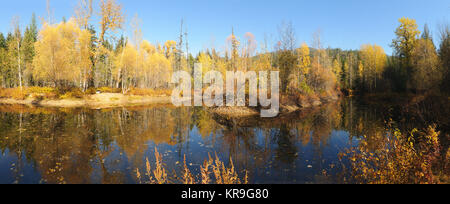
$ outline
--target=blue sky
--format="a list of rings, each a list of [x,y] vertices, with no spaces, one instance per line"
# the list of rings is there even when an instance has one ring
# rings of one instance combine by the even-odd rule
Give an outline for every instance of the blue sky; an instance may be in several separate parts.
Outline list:
[[[124,7],[127,18],[127,26],[129,30],[129,20],[137,13],[142,20],[142,27],[145,39],[153,43],[169,40],[176,40],[179,34],[180,20],[183,18],[188,29],[190,46],[194,52],[213,46],[219,50],[223,49],[226,38],[231,32],[233,26],[236,35],[242,39],[246,32],[252,32],[260,44],[267,35],[270,43],[274,45],[277,40],[277,27],[284,21],[293,23],[299,43],[303,42],[310,43],[314,32],[320,28],[322,34],[322,38],[326,47],[349,49],[359,49],[360,45],[368,43],[375,43],[384,47],[386,53],[391,54],[392,50],[389,45],[394,37],[394,31],[398,24],[398,19],[404,16],[416,19],[422,31],[424,23],[428,23],[433,33],[437,33],[438,23],[449,22],[450,16],[450,1],[446,0],[317,0],[176,0],[118,0]],[[3,1],[0,10],[0,32],[4,33],[11,30],[10,22],[13,16],[20,16],[22,28],[28,24],[33,12],[39,17],[47,17],[46,0],[14,0],[12,1]],[[75,0],[51,0],[54,19],[60,21],[64,17],[69,18],[73,13],[73,9],[78,2]],[[92,23],[96,24],[98,19],[93,19]],[[94,0],[97,8],[99,0]],[[124,31],[125,36],[129,33]]]

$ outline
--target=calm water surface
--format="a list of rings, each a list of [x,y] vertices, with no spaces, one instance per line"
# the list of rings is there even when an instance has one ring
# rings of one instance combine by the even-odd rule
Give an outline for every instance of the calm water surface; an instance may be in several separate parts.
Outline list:
[[[227,120],[210,114],[202,108],[176,108],[169,106],[160,106],[98,110],[33,108],[21,106],[0,106],[0,183],[137,183],[136,168],[145,169],[146,157],[153,163],[155,146],[162,155],[167,169],[180,175],[184,154],[193,173],[199,172],[199,167],[208,156],[216,154],[225,162],[231,156],[241,176],[244,169],[249,170],[250,183],[338,183],[340,167],[338,154],[351,146],[357,145],[362,134],[375,138],[383,134],[386,114],[361,104],[352,99],[346,99],[339,102],[275,119],[265,120],[258,119],[236,120]]]

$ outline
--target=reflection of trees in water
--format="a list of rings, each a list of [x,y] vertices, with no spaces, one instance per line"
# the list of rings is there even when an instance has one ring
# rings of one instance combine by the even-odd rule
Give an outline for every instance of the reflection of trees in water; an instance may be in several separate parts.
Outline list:
[[[0,112],[0,134],[0,147],[2,151],[8,150],[12,153],[17,155],[24,154],[28,161],[32,161],[40,172],[43,180],[49,183],[91,183],[91,174],[101,175],[101,183],[118,183],[125,182],[125,172],[121,171],[120,161],[115,160],[117,156],[110,157],[114,151],[123,152],[131,166],[141,166],[149,142],[170,144],[183,143],[189,130],[189,112],[165,107],[141,109],[115,109],[102,111],[86,110],[72,110],[68,112],[60,111],[41,112],[34,109],[22,107],[23,111],[22,117],[14,111],[9,111]]]
[[[275,132],[274,138],[276,141],[277,146],[276,153],[278,160],[283,163],[289,164],[293,164],[298,156],[297,151],[298,151],[296,147],[294,140],[293,142],[293,137],[290,130],[285,123]]]
[[[202,108],[176,108],[163,106],[136,108],[126,108],[103,110],[29,108],[18,106],[0,106],[0,149],[3,153],[7,150],[19,160],[15,167],[16,179],[20,179],[20,172],[23,165],[21,161],[22,157],[33,164],[48,183],[87,183],[91,182],[118,183],[129,181],[133,169],[143,166],[144,157],[151,143],[176,146],[180,158],[185,154],[190,154],[190,140],[193,127],[197,128],[203,139],[204,145],[212,146],[217,153],[232,156],[238,169],[257,169],[267,166],[269,161],[277,162],[282,166],[291,166],[302,157],[302,148],[311,144],[314,152],[314,160],[321,161],[323,149],[327,146],[334,130],[343,130],[349,132],[351,138],[366,135],[372,148],[376,149],[385,135],[384,125],[387,118],[385,109],[360,104],[356,99],[345,99],[338,103],[327,104],[319,108],[310,109],[274,119],[225,119],[212,115]],[[429,106],[420,104],[420,114],[426,111]],[[92,176],[101,179],[92,181]],[[407,112],[398,115],[406,117]],[[422,114],[426,119],[431,116]],[[124,170],[124,166],[131,169]]]
[[[248,164],[252,158],[258,158],[253,163],[254,166],[249,168],[255,168],[264,167],[272,158],[272,154],[274,154],[275,161],[285,165],[292,166],[299,156],[300,150],[298,146],[299,142],[305,146],[311,143],[317,148],[317,153],[320,157],[320,147],[326,145],[333,129],[340,124],[340,116],[339,105],[331,104],[320,108],[307,110],[278,118],[274,119],[260,119],[256,118],[240,119],[228,119],[216,116],[216,121],[225,126],[223,137],[224,145],[220,148],[230,153],[236,159],[238,163]],[[228,147],[229,150],[223,149]]]
[[[375,108],[364,105],[359,103],[359,100],[351,98],[347,99],[344,99],[341,106],[343,110],[342,111],[343,114],[342,129],[349,132],[350,138],[360,138],[366,135],[369,145],[374,149],[384,144],[380,143],[380,139],[385,137],[386,130],[385,129],[385,125],[388,119],[383,115],[385,112]]]
[[[92,152],[93,141],[90,134],[85,129],[70,125],[76,123],[76,118],[67,118],[67,114],[63,112],[51,115],[23,113],[21,119],[19,114],[2,112],[0,115],[2,121],[0,130],[2,137],[0,141],[2,152],[7,148],[13,153],[19,155],[22,151],[25,155],[27,160],[32,162],[40,169],[43,179],[51,183],[61,183],[69,180],[75,183],[85,183],[89,181],[85,175],[92,173],[92,167],[84,164],[88,163],[92,157]],[[22,131],[17,131],[20,127],[17,126],[22,126]]]
[[[343,113],[345,114],[343,127],[351,133],[350,135],[359,137],[365,135],[371,149],[375,149],[382,145],[382,138],[384,138],[386,133],[385,126],[391,119],[396,127],[402,132],[409,132],[416,128],[420,130],[426,129],[431,125],[436,124],[439,131],[441,131],[441,140],[446,147],[444,151],[448,148],[448,135],[450,131],[450,117],[447,116],[450,114],[450,103],[448,103],[448,98],[436,96],[425,96],[403,97],[399,96],[398,98],[389,98],[378,101],[373,101],[361,99],[347,99],[343,101]]]
[[[217,152],[228,153],[235,161],[238,167],[247,168],[257,168],[267,165],[273,154],[278,162],[292,165],[299,156],[297,142],[306,145],[311,143],[318,147],[326,143],[333,129],[337,126],[340,112],[337,105],[329,105],[318,109],[314,109],[274,120],[251,120],[247,122],[236,120],[222,122],[213,117],[203,108],[173,108],[169,107],[131,108],[125,108],[105,110],[61,110],[20,108],[24,112],[21,120],[16,110],[8,112],[4,106],[0,115],[0,120],[5,121],[0,125],[3,135],[9,135],[0,139],[0,147],[18,153],[22,151],[28,160],[34,162],[45,180],[50,183],[68,182],[73,183],[90,183],[92,174],[100,175],[102,183],[117,183],[124,182],[130,170],[122,171],[123,162],[127,162],[131,168],[142,166],[149,142],[159,144],[178,145],[179,155],[189,153],[189,135],[192,128],[196,127],[206,143],[214,147]],[[110,156],[115,152],[123,153],[124,158],[118,157],[121,161],[117,161],[117,156]],[[17,126],[22,126],[23,131],[22,137],[18,137]]]

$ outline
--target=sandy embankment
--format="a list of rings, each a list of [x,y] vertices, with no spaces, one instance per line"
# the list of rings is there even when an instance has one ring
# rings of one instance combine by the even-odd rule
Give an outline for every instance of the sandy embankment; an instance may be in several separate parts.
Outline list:
[[[38,106],[47,107],[77,108],[78,107],[101,108],[122,107],[135,106],[139,106],[157,104],[166,104],[171,103],[171,96],[142,96],[126,95],[114,93],[101,93],[103,94],[98,94],[86,96],[80,99],[66,99],[44,100],[38,100],[30,98],[24,100],[8,99],[0,99],[0,104],[17,104]]]

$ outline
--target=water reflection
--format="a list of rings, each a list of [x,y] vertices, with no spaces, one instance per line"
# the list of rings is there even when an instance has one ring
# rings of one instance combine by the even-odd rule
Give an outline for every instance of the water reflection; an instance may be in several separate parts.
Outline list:
[[[195,174],[208,154],[216,154],[222,158],[232,157],[239,171],[249,169],[252,183],[314,183],[337,182],[338,162],[338,153],[351,145],[356,145],[360,135],[369,135],[375,149],[378,144],[376,139],[383,136],[385,117],[378,111],[360,105],[350,98],[320,108],[307,110],[273,120],[253,118],[236,120],[223,118],[209,113],[204,108],[176,108],[169,106],[161,106],[97,110],[32,108],[23,106],[0,106],[0,183],[136,183],[135,168],[143,169],[145,158],[154,159],[153,153],[154,147],[158,147],[169,170],[179,172],[184,154]]]

